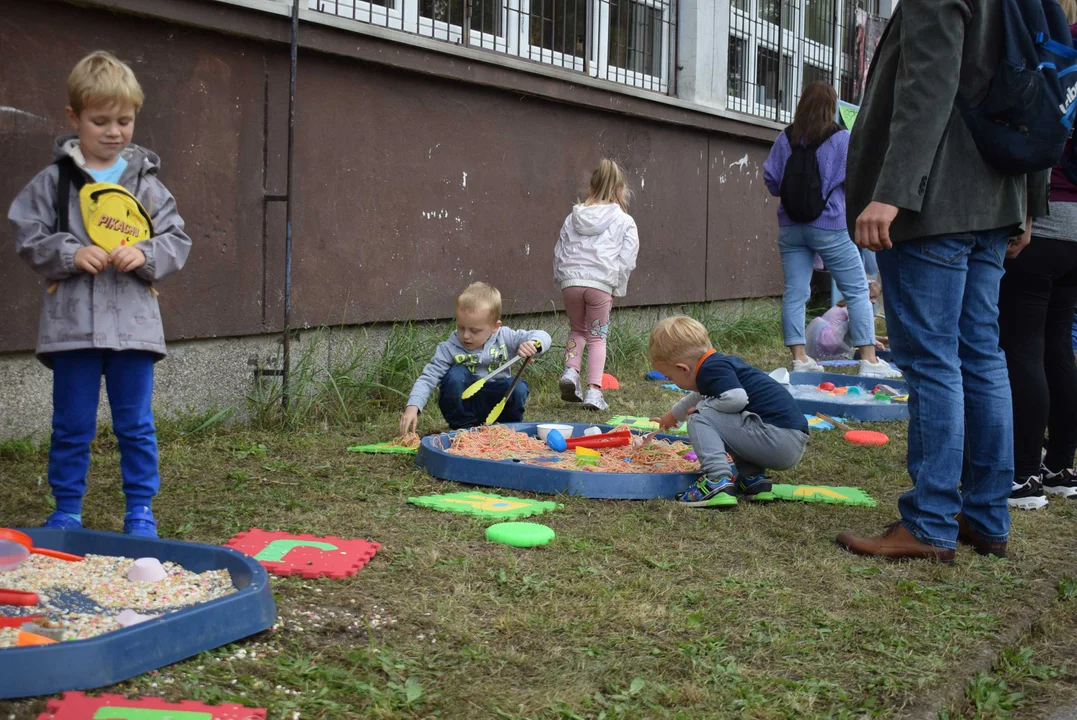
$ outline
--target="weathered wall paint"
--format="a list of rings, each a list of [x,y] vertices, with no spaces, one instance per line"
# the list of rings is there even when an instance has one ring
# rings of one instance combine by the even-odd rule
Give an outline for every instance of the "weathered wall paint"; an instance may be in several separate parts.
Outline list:
[[[632,210],[640,229],[641,253],[624,305],[649,305],[778,294],[781,288],[774,211],[760,177],[767,145],[706,130],[622,115],[304,50],[298,80],[294,214],[293,323],[302,326],[449,316],[454,295],[471,280],[484,279],[501,287],[509,313],[543,310],[559,299],[552,281],[552,248],[561,224],[601,156],[621,161],[637,194]],[[162,178],[176,196],[195,246],[184,273],[159,285],[169,339],[251,335],[281,330],[283,309],[284,205],[277,198],[285,189],[288,83],[287,48],[278,44],[127,15],[116,16],[54,0],[16,4],[0,16],[0,195],[3,207],[49,160],[54,136],[64,130],[65,78],[75,62],[91,49],[109,48],[132,64],[148,96],[134,138],[163,156]],[[15,256],[10,225],[0,226],[0,353],[33,348],[43,282]]]

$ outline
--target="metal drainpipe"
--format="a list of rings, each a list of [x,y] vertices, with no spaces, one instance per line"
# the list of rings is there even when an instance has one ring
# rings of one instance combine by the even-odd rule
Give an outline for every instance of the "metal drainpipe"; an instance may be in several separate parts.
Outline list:
[[[286,214],[284,308],[283,358],[282,381],[282,406],[287,411],[290,405],[289,385],[290,375],[291,327],[291,280],[292,258],[292,196],[294,165],[293,161],[294,149],[295,107],[299,18],[299,0],[293,0],[291,23],[289,116],[287,147]]]

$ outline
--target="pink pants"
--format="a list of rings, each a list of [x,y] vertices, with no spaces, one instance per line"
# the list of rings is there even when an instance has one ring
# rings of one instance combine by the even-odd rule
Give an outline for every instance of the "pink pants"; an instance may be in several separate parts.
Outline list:
[[[612,302],[612,296],[608,293],[594,288],[578,287],[570,287],[563,290],[563,299],[571,330],[566,346],[565,361],[567,367],[580,371],[584,346],[587,348],[587,384],[601,387],[606,357],[606,340],[609,329],[609,319]]]

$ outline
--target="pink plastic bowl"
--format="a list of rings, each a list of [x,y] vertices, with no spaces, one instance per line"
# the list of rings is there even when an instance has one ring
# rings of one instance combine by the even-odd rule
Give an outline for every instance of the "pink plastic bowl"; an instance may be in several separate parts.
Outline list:
[[[23,545],[5,540],[0,540],[0,573],[17,569],[25,560],[29,555],[29,551]]]

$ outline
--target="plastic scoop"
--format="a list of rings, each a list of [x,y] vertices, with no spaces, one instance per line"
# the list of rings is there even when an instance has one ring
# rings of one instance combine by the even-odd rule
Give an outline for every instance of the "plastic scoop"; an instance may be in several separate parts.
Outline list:
[[[40,620],[44,620],[44,616],[40,615],[28,615],[30,616],[7,617],[0,617],[0,629],[5,629],[20,628],[26,623],[31,623]]]
[[[20,591],[0,588],[0,605],[24,606],[29,607],[37,605],[41,599],[36,593],[24,591]]]
[[[22,545],[8,540],[0,540],[0,573],[17,569],[25,560],[29,555],[29,550]]]
[[[69,561],[83,561],[84,557],[53,550],[34,548],[32,539],[27,535],[19,531],[8,528],[0,529],[0,540],[5,540],[17,543],[21,545],[31,553],[51,557],[62,560]]]

